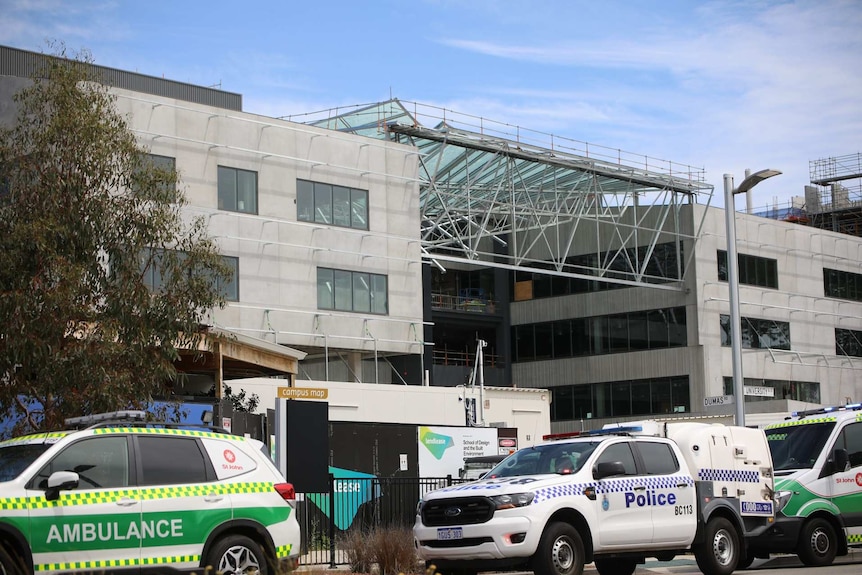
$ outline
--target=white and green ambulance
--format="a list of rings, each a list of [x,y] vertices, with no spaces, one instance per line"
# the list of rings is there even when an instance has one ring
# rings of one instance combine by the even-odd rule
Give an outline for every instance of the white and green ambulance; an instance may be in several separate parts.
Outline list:
[[[789,419],[766,426],[765,431],[773,458],[777,507],[776,521],[771,529],[749,545],[749,555],[764,558],[771,553],[796,553],[804,564],[815,566],[829,565],[837,555],[847,554],[849,546],[862,545],[862,403],[836,407],[828,407],[795,413]]]
[[[184,425],[146,423],[143,412],[117,412],[67,421],[68,430],[22,436],[0,443],[0,575],[107,572],[206,572],[275,574],[281,565],[294,566],[300,550],[300,530],[295,514],[295,492],[273,465],[263,443],[217,430],[194,429]]]

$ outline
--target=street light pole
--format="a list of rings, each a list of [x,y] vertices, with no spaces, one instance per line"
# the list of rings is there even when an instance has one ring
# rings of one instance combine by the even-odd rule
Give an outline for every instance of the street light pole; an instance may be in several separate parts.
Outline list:
[[[748,176],[743,180],[738,188],[734,188],[734,179],[732,174],[724,174],[725,209],[727,244],[727,272],[729,289],[730,327],[732,355],[732,365],[733,387],[735,410],[735,424],[739,426],[745,426],[744,395],[744,381],[742,372],[741,319],[739,293],[738,260],[736,245],[735,211],[734,196],[740,193],[745,193],[765,179],[781,174],[778,170],[769,169],[756,172]]]

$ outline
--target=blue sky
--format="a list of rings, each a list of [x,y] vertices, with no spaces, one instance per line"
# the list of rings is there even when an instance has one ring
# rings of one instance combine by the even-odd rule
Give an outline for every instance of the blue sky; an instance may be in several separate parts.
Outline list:
[[[69,49],[88,49],[99,64],[242,93],[245,110],[274,117],[383,100],[392,96],[639,154],[705,168],[707,181],[715,186],[714,205],[722,205],[723,173],[732,173],[739,184],[746,169],[778,168],[785,174],[758,185],[753,192],[755,209],[802,195],[809,178],[809,161],[862,152],[862,3],[858,0],[741,1],[623,0],[380,0],[363,2],[341,0],[246,2],[181,0],[0,0],[0,44],[47,52],[46,39],[62,40]]]

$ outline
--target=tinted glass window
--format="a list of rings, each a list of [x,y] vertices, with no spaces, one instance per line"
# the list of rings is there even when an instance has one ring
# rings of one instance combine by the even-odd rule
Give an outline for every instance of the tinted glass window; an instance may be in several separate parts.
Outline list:
[[[257,214],[257,173],[252,171],[244,170],[222,166],[218,166],[218,209],[223,210]]]
[[[827,297],[832,297],[862,301],[862,274],[824,268],[824,292]]]
[[[110,436],[85,439],[70,445],[63,450],[36,475],[34,483],[35,488],[47,489],[47,481],[51,474],[58,471],[71,471],[79,474],[79,490],[125,487],[129,486],[129,464],[127,440],[125,436]]]
[[[29,444],[10,445],[0,448],[0,482],[7,481],[14,479],[30,465],[51,446],[43,443],[41,444]]]
[[[793,425],[765,430],[774,465],[774,470],[804,469],[813,467],[835,425],[834,422]]]
[[[835,328],[836,350],[836,355],[845,355],[858,357],[862,357],[862,331],[852,330],[847,329]]]
[[[306,221],[357,229],[368,229],[368,191],[317,182],[297,180],[297,217],[299,221]]]
[[[608,447],[599,457],[597,463],[614,462],[618,461],[623,463],[626,475],[636,475],[637,473],[635,462],[631,449],[628,443],[616,443]]]
[[[196,440],[192,438],[172,437],[150,437],[142,436],[137,438],[141,455],[142,469],[142,485],[164,485],[206,482],[208,463],[203,456]]]
[[[857,467],[862,465],[862,423],[855,423],[849,425],[843,429],[836,444],[836,448],[842,448],[847,450],[851,467]]]
[[[646,473],[652,475],[663,475],[676,473],[679,469],[678,461],[669,445],[663,443],[651,442],[638,442],[637,445],[645,464]]]

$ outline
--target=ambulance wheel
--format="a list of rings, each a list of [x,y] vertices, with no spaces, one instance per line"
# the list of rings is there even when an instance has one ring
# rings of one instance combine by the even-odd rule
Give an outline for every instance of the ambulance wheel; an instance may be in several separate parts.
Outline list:
[[[243,575],[247,573],[253,573],[261,575],[268,575],[270,571],[269,566],[263,551],[257,543],[243,535],[229,535],[217,541],[212,548],[208,556],[207,565],[216,572],[225,575]]]
[[[706,524],[704,541],[694,546],[694,553],[697,564],[704,575],[731,575],[741,557],[741,549],[738,536],[734,527],[727,519],[720,517],[714,517]]]
[[[533,557],[533,568],[535,575],[582,575],[584,567],[585,554],[581,537],[572,525],[562,522],[555,522],[547,525],[539,543],[536,553]]]
[[[838,544],[834,528],[827,520],[820,518],[814,518],[804,525],[801,532],[797,552],[800,559],[806,566],[823,566],[830,565],[836,556]]]
[[[24,575],[25,571],[23,561],[13,552],[0,543],[0,575]]]
[[[600,575],[632,575],[637,567],[638,560],[630,558],[596,558],[594,562],[595,567]]]

